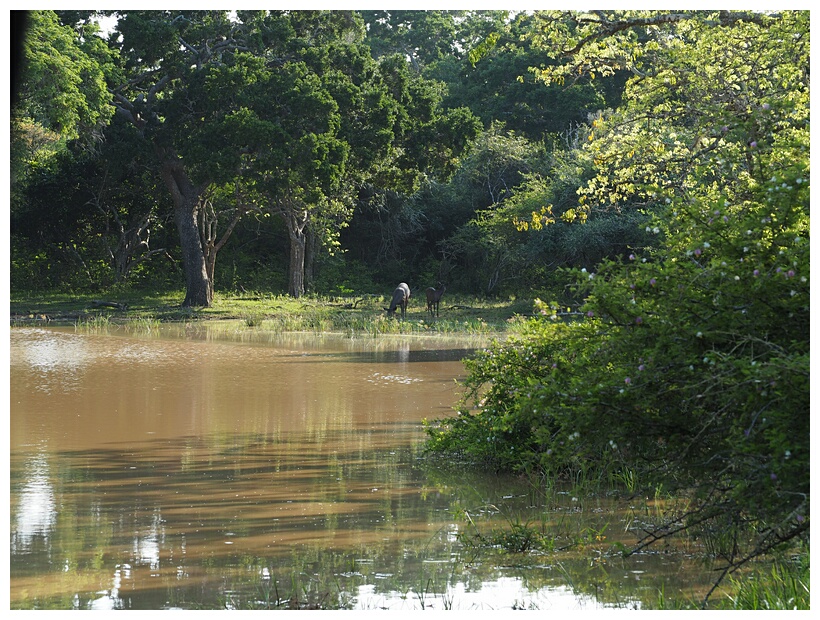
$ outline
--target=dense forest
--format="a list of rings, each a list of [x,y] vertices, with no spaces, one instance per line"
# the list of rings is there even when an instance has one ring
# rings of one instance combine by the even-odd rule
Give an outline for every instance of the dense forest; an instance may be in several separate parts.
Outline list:
[[[710,537],[729,574],[754,558],[788,548],[809,539],[809,376],[810,32],[808,11],[592,11],[234,11],[32,11],[29,15],[11,121],[11,290],[108,291],[129,288],[177,290],[183,307],[209,306],[216,292],[260,291],[291,295],[389,292],[402,280],[414,289],[445,281],[449,290],[476,296],[517,296],[533,300],[535,318],[521,321],[506,339],[468,361],[467,395],[458,416],[430,424],[430,450],[483,467],[558,476],[594,470],[616,473],[632,486],[662,488],[685,499],[663,525],[647,531],[646,545],[685,529]]]
[[[541,27],[538,16],[504,11],[236,12],[35,12],[29,15],[12,126],[11,284],[14,291],[35,288],[93,291],[122,287],[186,288],[185,305],[209,305],[215,291],[257,290],[290,293],[383,292],[404,279],[414,288],[446,280],[450,290],[479,295],[501,295],[562,286],[557,267],[592,266],[603,257],[621,255],[650,241],[636,224],[646,218],[637,202],[593,214],[586,228],[559,224],[538,234],[519,234],[507,212],[535,199],[565,213],[580,209],[578,186],[593,175],[593,162],[582,149],[594,120],[619,105],[629,72],[620,69],[602,77],[577,76],[568,84],[546,84],[536,71],[554,64],[550,51],[536,36]]]

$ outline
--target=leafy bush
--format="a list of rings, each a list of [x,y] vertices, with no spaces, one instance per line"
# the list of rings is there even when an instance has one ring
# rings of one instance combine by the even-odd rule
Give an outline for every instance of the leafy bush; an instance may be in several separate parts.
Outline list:
[[[556,304],[536,306],[547,317],[524,323],[516,337],[481,354],[471,363],[468,395],[458,417],[430,428],[430,447],[503,468],[560,472],[592,467],[612,472],[625,466],[647,484],[659,484],[688,500],[645,538],[646,544],[683,529],[706,535],[710,552],[725,559],[723,578],[750,559],[809,537],[809,231],[808,14],[786,12],[782,16],[730,21],[723,30],[696,13],[676,26],[681,46],[645,45],[653,64],[651,75],[627,84],[625,106],[596,119],[588,141],[597,174],[580,189],[579,221],[609,205],[630,205],[644,200],[651,215],[643,231],[657,239],[617,260],[602,260],[595,269],[574,271],[583,320],[567,324],[559,321]],[[727,59],[719,80],[710,61],[717,52]],[[612,42],[630,51],[635,39]],[[738,81],[750,86],[739,99]]]
[[[737,527],[758,532],[751,553],[761,553],[808,532],[809,505],[809,189],[801,162],[771,176],[753,198],[736,204],[716,193],[709,202],[670,204],[669,217],[649,229],[665,237],[664,248],[646,256],[632,255],[625,261],[604,261],[596,273],[575,272],[587,297],[581,322],[563,322],[554,305],[536,304],[543,317],[524,322],[507,342],[496,344],[468,362],[468,395],[457,417],[430,428],[429,448],[502,469],[568,471],[590,461],[605,469],[621,461],[643,466],[642,480],[663,480],[668,487],[691,491],[693,500],[687,514],[673,517],[701,527]]]

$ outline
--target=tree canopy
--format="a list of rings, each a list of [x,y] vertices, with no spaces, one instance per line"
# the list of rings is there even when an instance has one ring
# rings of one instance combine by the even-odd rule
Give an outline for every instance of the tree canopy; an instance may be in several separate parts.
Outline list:
[[[166,283],[181,264],[186,290],[184,305],[209,305],[221,275],[215,267],[217,250],[243,262],[258,262],[254,255],[238,256],[230,235],[240,235],[240,247],[254,247],[258,257],[263,236],[289,240],[264,251],[266,257],[278,256],[267,269],[283,271],[288,291],[296,296],[313,287],[317,264],[336,262],[333,254],[365,255],[374,280],[391,280],[394,269],[419,276],[438,260],[442,270],[460,241],[455,232],[491,203],[469,200],[456,186],[473,177],[469,169],[478,159],[466,155],[488,141],[477,134],[507,132],[532,143],[530,169],[543,151],[541,140],[555,146],[605,100],[591,81],[572,89],[539,85],[527,66],[545,59],[544,53],[520,38],[535,23],[506,11],[277,12],[259,11],[37,11],[32,16],[62,29],[52,46],[63,37],[94,63],[98,95],[82,100],[90,111],[100,107],[101,115],[82,122],[83,131],[55,130],[46,117],[27,125],[30,142],[36,135],[51,136],[45,144],[64,144],[71,159],[88,159],[102,177],[62,205],[79,218],[54,219],[55,237],[29,236],[28,229],[41,180],[17,185],[20,195],[14,206],[14,265],[28,265],[15,280],[90,287],[155,277]],[[154,249],[169,248],[170,262],[145,261],[137,271],[117,271],[116,262],[98,254],[113,243],[111,222],[88,207],[98,201],[102,178],[140,185],[152,174],[167,191],[142,234],[160,245],[132,244],[136,255],[158,256]],[[141,222],[148,209],[121,195],[118,204],[104,208],[122,221]],[[391,192],[404,217],[384,220],[379,206]],[[402,239],[401,257],[388,268],[396,253],[370,252],[368,246],[401,247],[387,239]],[[102,33],[95,21],[104,15],[115,21],[111,33]],[[375,217],[376,240],[357,234]],[[440,192],[460,199],[424,201],[422,194]],[[104,244],[83,243],[91,229],[108,240]],[[111,269],[88,278],[90,261]],[[22,88],[34,91],[36,74],[29,72]],[[21,172],[30,175],[34,169],[21,154]],[[15,117],[23,120],[31,105],[19,105]],[[73,239],[68,262],[61,237]],[[68,179],[55,168],[52,183]],[[139,152],[139,167],[127,154]],[[31,279],[32,268],[44,277]],[[256,285],[240,274],[245,286]]]
[[[439,90],[419,76],[409,73],[405,62],[387,57],[377,64],[362,43],[364,22],[353,12],[330,12],[190,11],[120,11],[108,44],[122,61],[117,71],[109,75],[109,87],[116,112],[136,129],[133,138],[149,144],[157,156],[157,167],[172,199],[186,281],[185,305],[209,305],[213,296],[215,246],[204,242],[200,215],[207,210],[208,193],[229,183],[243,183],[243,206],[250,202],[259,211],[275,214],[283,219],[291,239],[291,295],[302,294],[305,235],[324,234],[318,243],[333,244],[332,232],[345,224],[356,189],[370,178],[387,187],[413,188],[418,178],[445,170],[478,129],[470,114],[463,110],[441,111]],[[337,222],[335,227],[319,225],[323,219]]]

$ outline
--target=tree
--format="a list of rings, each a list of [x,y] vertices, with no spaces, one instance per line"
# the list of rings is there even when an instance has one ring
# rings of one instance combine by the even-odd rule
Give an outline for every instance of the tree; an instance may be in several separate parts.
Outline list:
[[[468,385],[475,400],[483,399],[478,414],[467,413],[431,432],[433,447],[464,452],[509,468],[541,467],[553,473],[595,462],[600,469],[628,468],[686,498],[637,547],[689,528],[713,539],[725,566],[715,582],[757,557],[809,537],[809,166],[808,13],[600,13],[543,15],[543,40],[556,42],[568,54],[566,67],[546,77],[572,76],[580,65],[598,72],[625,66],[635,73],[626,90],[623,106],[596,122],[588,146],[597,173],[579,190],[587,213],[604,212],[628,204],[643,204],[653,215],[645,231],[659,239],[653,247],[575,274],[585,320],[567,324],[558,320],[555,304],[538,304],[546,318],[527,323],[519,336],[472,361]],[[652,34],[639,42],[635,29]]]
[[[422,194],[428,226],[428,243],[437,245],[450,262],[460,267],[463,275],[460,285],[467,289],[488,294],[496,294],[499,282],[508,275],[507,269],[515,249],[499,236],[494,234],[487,225],[505,198],[512,196],[519,185],[535,170],[540,169],[544,162],[543,148],[505,130],[502,124],[496,124],[481,134],[474,142],[468,155],[462,159],[459,168],[447,184],[432,186]]]
[[[197,142],[193,132],[209,126],[218,110],[207,108],[224,93],[212,93],[205,99],[197,97],[197,87],[201,87],[213,65],[220,63],[247,43],[237,39],[226,14],[218,12],[134,12],[121,12],[109,43],[120,50],[123,65],[120,79],[112,85],[113,102],[119,115],[133,125],[155,152],[163,181],[172,198],[174,206],[174,219],[180,239],[186,285],[185,306],[208,306],[212,299],[212,291],[198,229],[198,211],[203,208],[204,194],[210,184],[225,181],[225,177],[216,177],[214,172],[226,172],[219,161],[226,149],[217,149]],[[199,162],[191,155],[197,151],[207,153]]]
[[[529,172],[523,174],[520,182],[499,201],[480,211],[443,244],[453,258],[466,267],[463,272],[474,279],[469,288],[486,291],[531,294],[535,291],[550,291],[561,299],[562,305],[576,305],[578,301],[565,286],[573,280],[564,270],[575,267],[592,270],[604,259],[626,257],[632,249],[649,247],[658,239],[642,230],[649,217],[637,206],[627,205],[616,212],[592,212],[582,225],[573,222],[578,216],[578,188],[592,175],[592,162],[584,152],[576,148],[565,150],[552,150],[540,161],[534,157]]]
[[[503,122],[506,128],[537,142],[563,133],[580,123],[587,123],[589,115],[616,104],[623,71],[607,79],[591,80],[586,76],[573,82],[571,86],[552,85],[546,89],[538,79],[535,69],[556,64],[550,51],[532,43],[532,36],[536,22],[532,15],[523,13],[508,21],[498,19],[490,23],[483,20],[484,15],[473,15],[464,24],[478,24],[473,28],[476,33],[469,45],[470,53],[460,58],[453,56],[444,57],[427,69],[426,76],[444,81],[449,86],[445,103],[452,106],[467,106],[480,118],[488,129],[493,122]],[[493,26],[492,30],[486,29],[489,24]]]
[[[206,92],[223,92],[223,100],[218,115],[209,125],[190,129],[187,133],[201,138],[192,143],[200,148],[221,139],[232,146],[229,152],[232,158],[227,167],[245,187],[244,200],[282,218],[290,238],[290,295],[299,296],[305,291],[303,281],[307,226],[317,210],[328,209],[326,198],[340,192],[349,146],[338,136],[340,121],[337,104],[323,86],[321,78],[303,62],[294,60],[274,69],[266,67],[263,58],[242,54],[233,63],[214,68],[198,94],[199,99],[208,96]],[[191,159],[203,160],[204,153],[191,153]],[[254,75],[253,83],[245,83],[248,75]],[[228,159],[223,159],[218,165],[225,165]]]
[[[458,51],[456,35],[456,18],[464,11],[384,10],[377,11],[361,11],[366,26],[368,44],[375,58],[399,54],[418,72],[435,60]]]
[[[75,139],[96,129],[105,122],[112,112],[106,91],[104,64],[111,61],[100,48],[102,42],[95,35],[99,30],[94,24],[86,24],[80,33],[67,26],[62,25],[53,11],[32,11],[28,16],[26,35],[23,41],[23,78],[18,85],[14,115],[15,119],[26,119],[58,134],[65,140]]]
[[[349,219],[353,193],[365,178],[379,178],[381,183],[413,183],[416,176],[448,161],[466,138],[457,132],[440,132],[445,125],[468,126],[470,119],[457,111],[441,116],[437,111],[438,93],[419,79],[407,79],[405,63],[388,60],[377,66],[362,45],[363,24],[354,12],[274,12],[240,11],[232,18],[225,12],[122,12],[113,41],[123,53],[126,78],[113,89],[117,111],[138,128],[157,153],[163,179],[172,196],[186,276],[186,305],[208,305],[213,295],[212,281],[197,225],[210,187],[221,187],[240,177],[252,200],[265,200],[269,211],[285,222],[291,241],[290,293],[299,296],[304,290],[304,264],[310,235],[334,229],[318,222],[336,221],[335,232]],[[316,239],[332,245],[334,239]]]
[[[91,197],[86,201],[101,218],[99,240],[113,275],[114,283],[124,283],[140,265],[156,255],[169,256],[167,247],[152,247],[151,235],[162,228],[161,215],[163,208],[161,190],[149,168],[139,165],[133,151],[129,153],[130,165],[123,165],[122,159],[117,162],[110,149],[104,149],[95,157],[88,159],[86,183],[81,190]],[[98,236],[91,233],[90,238]]]
[[[259,212],[259,207],[249,203],[241,188],[239,180],[224,186],[210,186],[206,191],[197,214],[200,242],[203,252],[211,299],[215,291],[215,266],[218,253],[225,245],[243,216],[252,212]],[[224,220],[225,215],[228,219],[228,226],[220,232],[219,227],[220,218]]]
[[[164,183],[172,196],[186,279],[186,295],[183,305],[209,305],[213,295],[212,271],[217,245],[203,246],[201,214],[209,209],[207,193],[236,179],[254,158],[263,138],[282,147],[288,136],[277,124],[282,118],[293,127],[310,122],[333,123],[332,119],[311,116],[319,108],[299,108],[292,89],[314,88],[318,79],[299,60],[306,50],[339,38],[358,27],[350,12],[267,12],[239,11],[233,20],[225,11],[187,12],[121,12],[112,41],[123,51],[125,79],[112,89],[118,112],[138,129],[156,153]],[[296,108],[277,104],[280,97],[291,97]],[[321,150],[327,147],[327,140],[321,138],[313,145]],[[279,119],[271,117],[269,108],[281,113]],[[307,162],[305,149],[300,154],[303,163]]]
[[[167,256],[170,239],[165,235],[164,218],[170,201],[157,176],[153,153],[140,148],[141,142],[133,138],[133,128],[116,120],[106,128],[106,140],[90,145],[72,140],[50,159],[47,166],[32,167],[25,188],[19,191],[19,201],[11,213],[13,280],[15,286],[29,287],[36,282],[41,286],[93,288],[97,289],[126,282],[136,274],[144,274],[148,259],[158,255]]]
[[[11,211],[13,263],[16,283],[36,273],[36,282],[74,286],[79,280],[74,274],[81,273],[92,286],[101,286],[124,277],[138,263],[153,252],[146,243],[155,212],[150,204],[145,212],[131,218],[112,196],[112,191],[122,196],[134,187],[128,184],[113,188],[113,178],[119,172],[104,175],[100,168],[111,155],[111,143],[102,139],[114,111],[106,83],[116,72],[117,54],[99,37],[100,29],[89,11],[75,12],[66,24],[63,12],[31,11],[26,14],[20,71],[12,113],[12,190]]]
[[[61,24],[56,13],[52,11],[32,11],[27,13],[14,104],[11,110],[11,172],[13,208],[19,203],[16,192],[22,189],[29,174],[48,164],[51,158],[72,140],[80,139],[87,144],[93,143],[99,136],[100,129],[109,119],[113,111],[107,95],[105,77],[111,58],[101,41],[95,34],[98,30],[94,24],[88,24],[79,32]]]

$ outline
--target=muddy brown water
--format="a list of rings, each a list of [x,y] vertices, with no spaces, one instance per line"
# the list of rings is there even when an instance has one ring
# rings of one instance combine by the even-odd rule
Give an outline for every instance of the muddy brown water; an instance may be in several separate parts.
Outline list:
[[[246,609],[290,604],[349,609],[584,609],[646,606],[662,588],[667,596],[696,597],[711,577],[687,549],[655,551],[624,560],[606,553],[609,541],[635,541],[631,529],[647,506],[616,515],[606,501],[555,494],[548,502],[524,480],[446,469],[429,464],[423,456],[423,420],[452,415],[467,357],[476,343],[444,339],[278,335],[242,328],[175,326],[136,332],[17,327],[10,330],[10,608],[91,609]],[[572,528],[590,545],[582,554],[504,554],[465,546],[459,536],[473,528],[504,528],[513,523],[541,523],[543,527]]]

